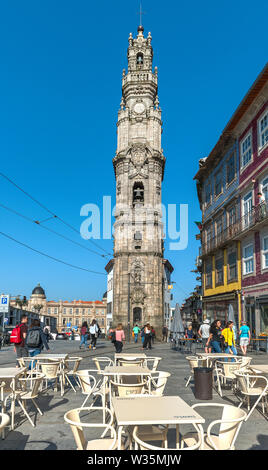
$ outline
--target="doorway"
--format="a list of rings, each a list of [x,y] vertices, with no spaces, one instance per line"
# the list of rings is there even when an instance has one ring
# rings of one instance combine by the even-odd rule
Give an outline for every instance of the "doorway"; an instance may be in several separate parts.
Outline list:
[[[139,307],[135,307],[133,310],[133,324],[140,323],[142,318],[142,309]]]

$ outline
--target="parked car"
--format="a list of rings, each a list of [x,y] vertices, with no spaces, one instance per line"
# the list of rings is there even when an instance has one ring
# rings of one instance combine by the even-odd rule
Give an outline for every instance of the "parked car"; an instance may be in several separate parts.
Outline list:
[[[64,332],[60,332],[62,333],[58,333],[56,337],[56,340],[66,340],[68,339],[68,335]]]

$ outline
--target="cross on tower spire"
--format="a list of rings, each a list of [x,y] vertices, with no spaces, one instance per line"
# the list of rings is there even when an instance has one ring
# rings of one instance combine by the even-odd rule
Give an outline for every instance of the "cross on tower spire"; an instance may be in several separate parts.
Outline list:
[[[139,25],[142,26],[142,15],[146,14],[144,13],[146,12],[142,11],[142,5],[140,2],[140,9],[138,13],[140,18],[140,20]]]

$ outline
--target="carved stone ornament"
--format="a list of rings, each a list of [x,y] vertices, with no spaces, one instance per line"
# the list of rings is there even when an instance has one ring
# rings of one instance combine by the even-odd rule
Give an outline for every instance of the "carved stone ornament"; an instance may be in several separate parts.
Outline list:
[[[148,178],[147,151],[146,147],[142,144],[136,144],[132,147],[131,152],[131,156],[130,165],[131,169],[129,174],[129,178],[131,179],[137,176],[142,176],[140,177]]]
[[[142,288],[136,287],[132,293],[131,295],[131,299],[133,303],[137,303],[142,304],[144,303],[144,300],[146,296]]]

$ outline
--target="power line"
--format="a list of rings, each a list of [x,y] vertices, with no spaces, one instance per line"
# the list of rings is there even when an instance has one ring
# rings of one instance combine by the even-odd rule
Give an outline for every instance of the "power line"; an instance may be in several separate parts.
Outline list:
[[[107,255],[101,254],[95,251],[90,249],[79,243],[55,231],[54,230],[43,225],[42,225],[44,221],[38,222],[40,221],[34,220],[32,219],[2,204],[0,204],[0,208],[1,207],[10,212],[32,223],[34,223],[44,229],[50,232],[55,234],[60,237],[72,243],[77,245],[86,250],[104,258],[107,258]],[[51,218],[47,219],[48,220]]]
[[[32,200],[41,207],[49,213],[55,218],[56,218],[64,224],[80,235],[80,231],[64,220],[60,217],[55,214],[43,204],[36,199],[23,189],[17,184],[8,177],[1,172],[0,171],[0,176],[1,176],[13,185],[19,190]],[[98,248],[107,254],[108,256],[112,256],[111,254],[101,247],[96,243],[92,240],[90,239],[88,240]]]
[[[98,272],[86,269],[69,263],[59,259],[51,256],[45,253],[33,248],[30,246],[24,243],[19,241],[8,235],[0,231],[0,235],[1,235],[19,244],[20,245],[25,247],[29,249],[34,252],[35,252],[55,261],[73,268],[92,273],[96,274],[105,275],[106,277],[106,274],[101,272]]]

